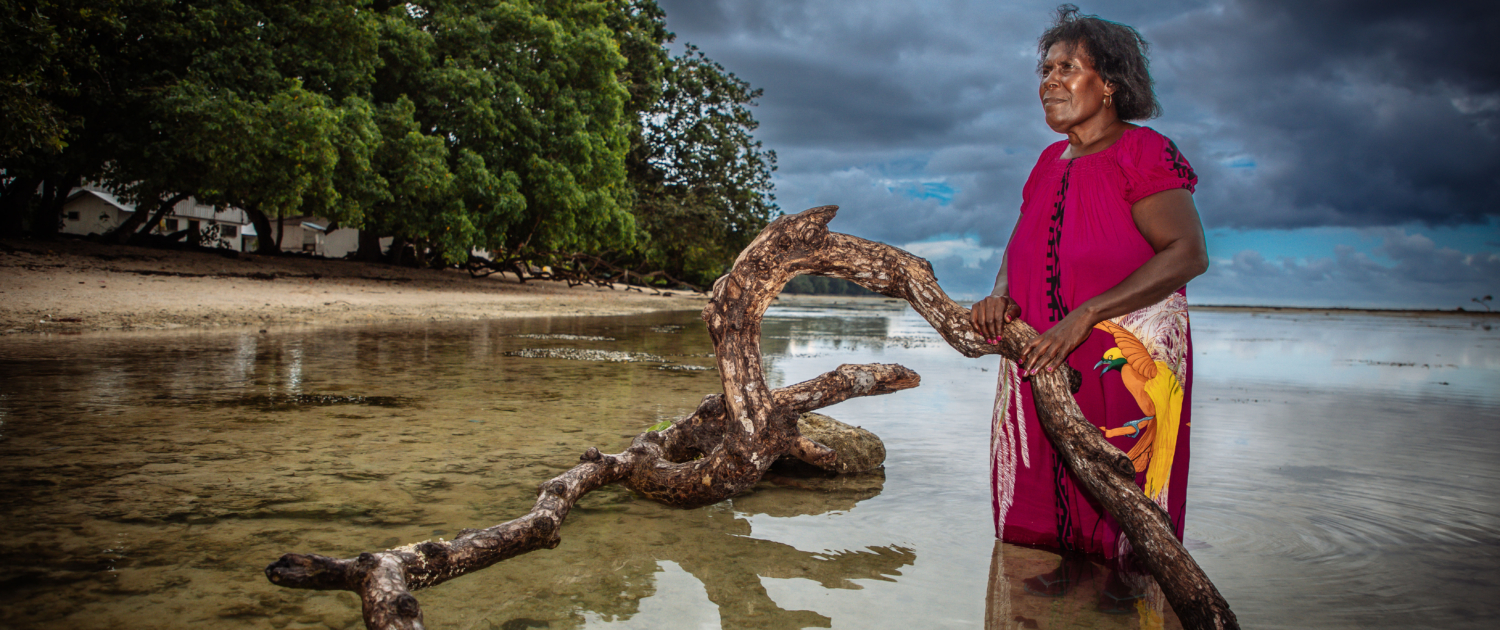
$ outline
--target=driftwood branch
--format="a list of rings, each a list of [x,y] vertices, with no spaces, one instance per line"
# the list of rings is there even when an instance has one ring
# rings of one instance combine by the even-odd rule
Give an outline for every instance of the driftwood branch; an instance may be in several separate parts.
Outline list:
[[[345,559],[289,553],[266,568],[267,578],[279,585],[295,588],[354,591],[362,597],[366,627],[374,629],[422,628],[421,609],[411,593],[535,549],[556,547],[563,520],[581,495],[610,483],[619,483],[656,500],[682,507],[707,506],[750,489],[778,457],[789,454],[825,468],[837,457],[830,449],[797,433],[796,422],[800,413],[832,405],[852,397],[882,394],[918,386],[919,376],[897,365],[847,365],[806,382],[772,391],[764,381],[759,340],[763,313],[787,282],[797,275],[808,273],[848,279],[877,292],[908,301],[957,350],[969,358],[998,353],[1014,360],[1035,331],[1021,322],[1010,323],[1000,346],[985,343],[973,332],[967,311],[943,294],[927,262],[897,248],[827,231],[837,207],[825,206],[775,220],[740,255],[730,273],[718,280],[703,315],[713,340],[725,394],[706,396],[694,413],[664,431],[641,433],[623,453],[606,455],[590,447],[576,467],[540,485],[537,503],[525,516],[482,530],[463,530],[454,541],[428,541]],[[1184,623],[1191,628],[1237,628],[1237,624],[1222,597],[1176,539],[1164,513],[1134,485],[1134,469],[1125,454],[1109,444],[1077,408],[1066,373],[1057,371],[1032,379],[1044,431],[1084,489],[1114,515]]]

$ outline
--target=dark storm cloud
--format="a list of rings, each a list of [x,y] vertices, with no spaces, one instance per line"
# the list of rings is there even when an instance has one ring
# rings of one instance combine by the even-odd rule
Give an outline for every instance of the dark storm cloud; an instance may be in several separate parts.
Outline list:
[[[1475,222],[1500,210],[1500,96],[1496,58],[1488,41],[1500,27],[1500,12],[1474,4],[1402,2],[1238,2],[1189,12],[1148,31],[1158,48],[1154,64],[1169,110],[1167,126],[1180,130],[1177,141],[1194,156],[1207,185],[1199,199],[1209,226],[1273,227],[1394,225],[1415,220],[1434,225]]]
[[[1290,229],[1312,226],[1367,227],[1480,223],[1500,213],[1500,61],[1490,41],[1500,32],[1500,12],[1491,3],[1183,1],[1083,4],[1083,10],[1134,25],[1153,43],[1152,65],[1167,115],[1148,124],[1176,140],[1201,175],[1197,202],[1207,227]],[[763,126],[757,135],[782,158],[777,180],[778,201],[788,213],[824,203],[843,206],[834,229],[897,244],[970,234],[985,248],[1002,248],[1016,217],[1022,184],[1042,149],[1061,138],[1044,126],[1036,94],[1035,39],[1047,25],[1057,2],[873,1],[850,3],[801,1],[660,0],[672,31],[766,92],[756,113]],[[1318,272],[1271,262],[1285,282]],[[966,282],[994,272],[943,262]],[[947,197],[920,194],[935,182],[954,191]],[[1374,262],[1370,274],[1399,273]],[[1352,261],[1340,273],[1355,274]]]
[[[758,136],[782,158],[777,178],[778,203],[789,213],[820,204],[839,204],[844,208],[834,228],[867,237],[901,244],[943,233],[977,232],[990,246],[1002,246],[1018,207],[1019,191],[1039,149],[1052,140],[1034,106],[1034,41],[1051,8],[1046,5],[1009,7],[977,2],[867,2],[854,4],[802,2],[681,2],[666,0],[669,27],[766,93],[755,113],[762,124]],[[950,202],[915,198],[909,192],[931,181],[942,181],[956,191]]]
[[[1176,137],[1205,177],[1205,216],[1211,226],[1294,227],[1313,225],[1390,225],[1415,220],[1436,224],[1475,221],[1500,205],[1500,141],[1500,59],[1489,42],[1500,29],[1500,13],[1488,3],[1343,2],[1242,2],[1221,3],[1129,3],[1085,8],[1136,25],[1155,43],[1154,62],[1168,116],[1151,124]],[[759,111],[766,143],[782,152],[801,147],[935,154],[961,144],[988,149],[1025,145],[1035,155],[1050,140],[1035,105],[1032,47],[1054,3],[866,2],[862,3],[666,1],[670,27],[768,92]],[[991,213],[1014,207],[1019,183],[994,181],[973,167],[934,160],[934,176],[972,176],[984,194],[959,200],[970,211]]]

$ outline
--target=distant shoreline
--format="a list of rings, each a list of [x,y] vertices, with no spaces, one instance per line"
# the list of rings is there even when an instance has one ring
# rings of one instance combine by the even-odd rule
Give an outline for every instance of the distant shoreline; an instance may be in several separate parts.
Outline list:
[[[1395,316],[1432,316],[1436,315],[1464,317],[1500,317],[1500,312],[1444,310],[1359,308],[1353,307],[1299,307],[1224,305],[1197,305],[1189,304],[1190,311],[1213,311],[1236,312],[1243,311],[1289,313],[1355,314],[1366,315]]]

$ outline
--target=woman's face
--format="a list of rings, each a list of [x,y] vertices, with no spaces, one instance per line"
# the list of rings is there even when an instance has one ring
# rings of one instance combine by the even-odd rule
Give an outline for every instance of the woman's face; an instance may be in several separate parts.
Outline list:
[[[1055,132],[1066,133],[1074,127],[1104,113],[1113,112],[1104,106],[1104,98],[1115,90],[1103,81],[1082,46],[1059,43],[1050,47],[1041,67],[1042,75],[1039,91],[1047,123]]]

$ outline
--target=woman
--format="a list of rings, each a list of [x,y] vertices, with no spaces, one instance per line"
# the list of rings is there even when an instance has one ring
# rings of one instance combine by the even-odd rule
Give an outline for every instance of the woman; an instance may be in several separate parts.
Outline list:
[[[1146,63],[1146,43],[1132,27],[1078,14],[1075,6],[1063,5],[1054,24],[1039,40],[1039,95],[1048,126],[1067,138],[1045,149],[1025,185],[1020,218],[1013,231],[992,294],[973,306],[971,320],[985,339],[1001,336],[1003,322],[1020,318],[1042,334],[1024,348],[1020,362],[1003,369],[992,442],[994,509],[997,536],[1011,542],[1114,557],[1127,555],[1128,543],[1115,522],[1081,491],[1054,452],[1037,423],[1030,387],[1018,386],[1024,378],[1068,364],[1085,375],[1076,397],[1082,412],[1115,445],[1132,456],[1144,492],[1168,511],[1180,539],[1187,474],[1191,359],[1184,284],[1206,270],[1208,262],[1202,229],[1192,198],[1197,176],[1172,142],[1151,129],[1126,122],[1160,115]],[[1065,590],[1067,571],[1060,571],[1027,588]]]

